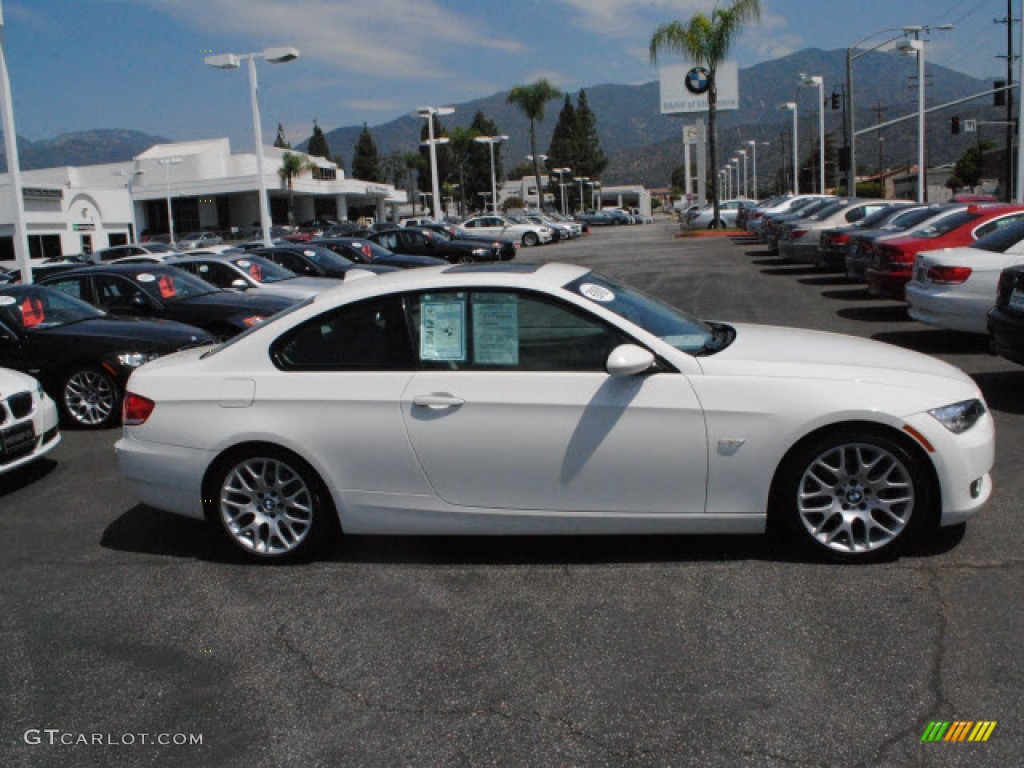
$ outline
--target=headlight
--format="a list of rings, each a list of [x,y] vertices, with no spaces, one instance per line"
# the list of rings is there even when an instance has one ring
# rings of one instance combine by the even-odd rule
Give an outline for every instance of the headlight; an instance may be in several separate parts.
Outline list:
[[[490,253],[489,250],[484,248],[476,248],[472,250],[472,255],[479,257],[485,257],[491,254]]]
[[[981,417],[987,411],[984,405],[979,399],[972,399],[927,411],[949,430],[956,434],[960,434],[971,428]]]
[[[242,317],[242,323],[247,327],[251,327],[256,325],[260,323],[266,319],[266,316],[257,315]]]
[[[122,366],[136,368],[150,361],[157,359],[160,355],[157,353],[123,353],[117,355],[117,359]]]

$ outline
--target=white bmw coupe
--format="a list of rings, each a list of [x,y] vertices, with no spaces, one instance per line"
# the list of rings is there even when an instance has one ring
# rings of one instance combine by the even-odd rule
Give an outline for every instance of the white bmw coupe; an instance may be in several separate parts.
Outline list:
[[[961,371],[935,359],[877,342],[807,330],[700,321],[636,290],[578,266],[511,264],[427,268],[349,280],[217,347],[187,351],[149,363],[132,374],[124,401],[124,434],[116,446],[121,469],[141,501],[156,508],[211,521],[236,545],[257,558],[284,559],[305,552],[340,532],[367,534],[615,534],[763,532],[772,523],[821,556],[841,561],[890,557],[916,536],[962,522],[979,510],[991,493],[995,427],[977,385]]]

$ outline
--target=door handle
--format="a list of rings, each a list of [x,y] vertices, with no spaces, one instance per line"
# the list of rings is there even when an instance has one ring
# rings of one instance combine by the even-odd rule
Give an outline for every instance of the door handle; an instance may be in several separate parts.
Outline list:
[[[435,408],[444,408],[461,406],[465,403],[464,399],[444,393],[433,393],[435,394],[414,396],[412,402],[416,406]]]

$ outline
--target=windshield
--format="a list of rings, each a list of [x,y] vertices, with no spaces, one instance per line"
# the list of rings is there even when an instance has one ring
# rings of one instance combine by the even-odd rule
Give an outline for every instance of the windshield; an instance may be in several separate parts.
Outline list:
[[[31,331],[58,327],[81,321],[106,317],[105,313],[84,302],[57,290],[35,285],[20,285],[0,289],[0,319],[18,331]]]
[[[348,258],[324,246],[310,246],[303,249],[302,253],[317,265],[323,267],[331,268],[331,267],[343,270],[350,268],[354,262]]]
[[[817,220],[823,220],[828,217],[846,207],[849,204],[845,202],[835,202],[824,206],[816,211],[814,215],[808,217]]]
[[[917,208],[899,213],[892,218],[882,229],[894,231],[903,231],[934,217],[939,214],[938,208],[930,207]]]
[[[895,216],[900,209],[894,206],[888,206],[866,216],[858,222],[852,225],[859,228],[868,229],[879,226]]]
[[[716,327],[692,317],[633,288],[596,273],[591,272],[563,286],[568,290],[616,314],[659,338],[679,350],[694,355],[719,350],[727,341],[720,341]]]
[[[348,246],[356,250],[362,257],[363,261],[373,261],[379,258],[385,258],[394,256],[393,252],[374,242],[365,240],[353,240],[348,242]]]
[[[253,255],[245,255],[231,260],[234,265],[245,271],[248,276],[257,282],[263,284],[269,284],[295,278],[297,274],[275,263],[261,257]]]
[[[964,210],[943,217],[920,229],[910,232],[909,237],[935,239],[981,217],[979,214]]]
[[[162,301],[171,302],[216,292],[219,290],[203,280],[181,269],[173,267],[166,267],[144,266],[140,265],[138,272],[132,272],[129,277],[149,294]]]
[[[1024,220],[1004,227],[972,243],[971,247],[998,253],[1003,253],[1024,240]]]

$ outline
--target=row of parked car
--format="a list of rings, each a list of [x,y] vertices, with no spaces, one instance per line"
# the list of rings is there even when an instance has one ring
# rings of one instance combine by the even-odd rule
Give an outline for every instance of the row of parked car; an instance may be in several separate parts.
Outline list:
[[[812,264],[823,270],[843,272],[849,280],[866,282],[869,295],[907,302],[910,317],[937,328],[989,336],[992,352],[1024,365],[1024,204],[960,202],[928,205],[907,201],[868,200],[807,195],[774,198],[763,202],[747,214],[745,226],[782,257]]]

